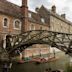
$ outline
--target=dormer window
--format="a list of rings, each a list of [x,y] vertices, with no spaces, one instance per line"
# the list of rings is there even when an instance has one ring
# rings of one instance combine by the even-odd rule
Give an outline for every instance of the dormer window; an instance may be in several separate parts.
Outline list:
[[[45,22],[44,18],[41,18],[41,22],[44,23],[45,23]]]
[[[14,29],[21,29],[21,21],[17,19],[14,21]]]
[[[8,27],[8,18],[4,18],[3,21],[3,27]]]
[[[31,13],[28,13],[28,17],[31,18]]]

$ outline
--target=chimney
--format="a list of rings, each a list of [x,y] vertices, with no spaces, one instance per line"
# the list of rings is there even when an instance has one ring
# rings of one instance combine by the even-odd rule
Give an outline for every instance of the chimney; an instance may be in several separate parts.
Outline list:
[[[21,7],[22,17],[23,15],[22,20],[22,26],[21,31],[22,33],[26,31],[27,31],[28,21],[28,11],[27,0],[22,0],[22,6]]]
[[[66,18],[66,14],[61,14],[61,17],[65,19]]]
[[[36,6],[35,11],[38,12],[39,10],[38,6],[37,8]]]
[[[51,11],[54,13],[56,13],[56,7],[57,6],[53,5]]]

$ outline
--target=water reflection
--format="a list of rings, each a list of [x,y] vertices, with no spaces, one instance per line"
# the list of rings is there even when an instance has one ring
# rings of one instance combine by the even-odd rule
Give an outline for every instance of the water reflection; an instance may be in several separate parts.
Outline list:
[[[10,72],[45,72],[43,71],[47,68],[51,68],[53,70],[60,69],[64,70],[67,62],[68,64],[70,61],[69,57],[63,54],[61,57],[61,53],[58,55],[57,53],[57,56],[60,56],[60,58],[57,60],[51,62],[43,63],[39,63],[41,64],[34,62],[30,62],[21,64],[15,63],[14,63]],[[0,66],[0,68],[1,68],[1,67]],[[1,69],[0,71],[1,72]]]

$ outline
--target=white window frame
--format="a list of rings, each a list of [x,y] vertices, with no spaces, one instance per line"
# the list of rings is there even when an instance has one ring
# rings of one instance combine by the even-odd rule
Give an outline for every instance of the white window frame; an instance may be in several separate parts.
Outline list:
[[[3,20],[3,26],[4,28],[8,28],[9,26],[9,18],[7,17],[4,17]],[[4,19],[6,18],[8,21],[7,26],[4,26]]]
[[[41,18],[41,22],[44,23],[45,23],[45,19],[43,18]]]
[[[20,20],[19,19],[15,19],[13,25],[14,29],[19,30],[21,30],[21,26],[22,24]],[[15,22],[18,21],[20,22],[19,28],[16,28],[15,26]]]

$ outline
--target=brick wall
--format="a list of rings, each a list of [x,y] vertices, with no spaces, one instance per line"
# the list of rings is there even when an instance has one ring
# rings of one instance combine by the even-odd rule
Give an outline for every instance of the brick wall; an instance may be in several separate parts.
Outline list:
[[[21,33],[21,30],[14,29],[14,20],[18,19],[21,20],[19,18],[15,18],[15,17],[2,14],[0,14],[0,33],[5,34],[11,33],[12,34],[17,34]],[[8,19],[8,27],[3,27],[3,21],[5,17]]]

